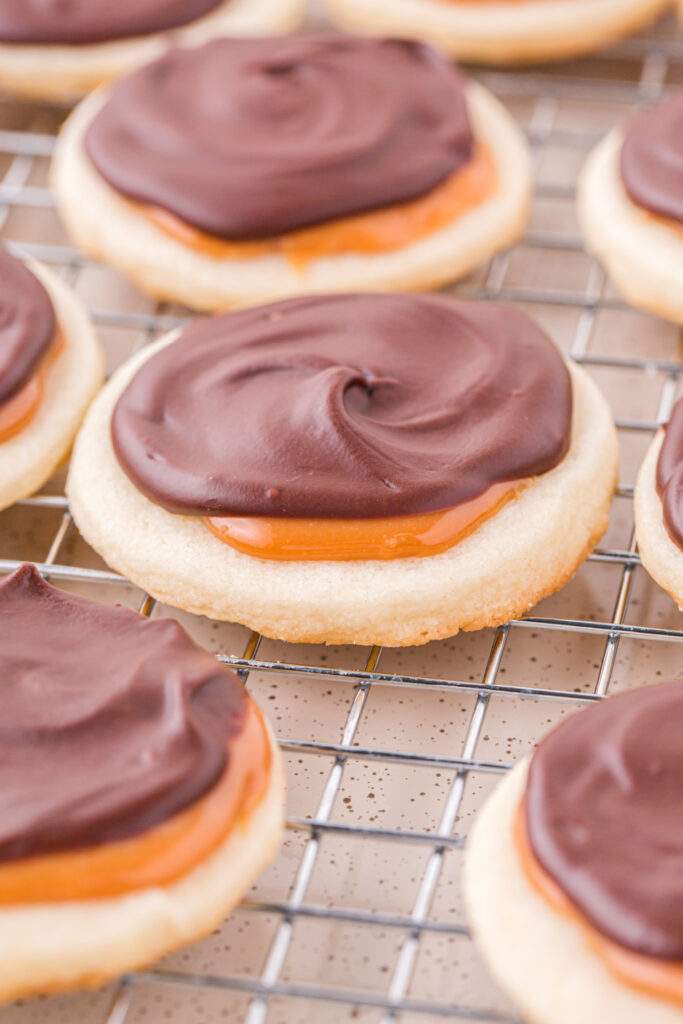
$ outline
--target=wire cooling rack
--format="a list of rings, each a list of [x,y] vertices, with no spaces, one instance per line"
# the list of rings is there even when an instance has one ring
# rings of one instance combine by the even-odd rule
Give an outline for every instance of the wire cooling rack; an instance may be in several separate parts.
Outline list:
[[[414,1022],[447,1019],[512,1024],[515,1013],[491,983],[469,939],[457,883],[468,824],[496,780],[560,716],[617,689],[681,675],[677,644],[683,640],[680,615],[640,568],[633,537],[631,505],[635,472],[656,426],[668,416],[683,371],[677,330],[625,307],[578,239],[571,206],[576,173],[590,147],[634,105],[652,102],[683,79],[683,41],[671,20],[603,55],[548,70],[476,73],[504,100],[525,127],[535,155],[538,182],[533,223],[523,242],[451,292],[517,303],[533,313],[577,362],[595,376],[615,409],[622,449],[622,475],[607,536],[570,585],[519,622],[411,650],[293,647],[160,607],[105,567],[77,535],[57,476],[45,490],[0,515],[0,572],[7,573],[28,557],[52,580],[96,599],[124,601],[148,614],[174,614],[202,641],[237,669],[274,720],[289,768],[289,814],[283,855],[220,932],[196,946],[96,993],[27,1002],[0,1011],[6,1023],[89,1021],[101,1024],[244,1022]],[[60,113],[7,102],[0,104],[0,226],[3,239],[17,250],[55,266],[89,303],[114,365],[188,314],[169,307],[153,307],[115,275],[79,255],[62,233],[44,180]]]

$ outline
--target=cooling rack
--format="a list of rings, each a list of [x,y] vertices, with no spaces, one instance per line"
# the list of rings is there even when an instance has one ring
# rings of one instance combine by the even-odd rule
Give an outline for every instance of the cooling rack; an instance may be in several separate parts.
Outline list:
[[[237,669],[275,723],[290,772],[287,836],[281,857],[220,932],[189,950],[94,993],[20,1003],[0,1011],[5,1024],[44,1022],[111,1024],[235,1022],[281,1024],[351,1020],[380,1023],[455,1020],[513,1024],[516,1015],[486,975],[468,936],[457,883],[468,824],[496,780],[562,715],[620,688],[680,676],[681,617],[639,566],[632,525],[631,503],[635,473],[654,430],[669,414],[683,369],[677,330],[629,309],[613,291],[598,264],[584,253],[571,211],[576,173],[590,147],[635,105],[650,103],[683,80],[683,40],[670,20],[651,31],[600,56],[542,71],[475,72],[509,106],[527,132],[536,159],[537,189],[532,224],[523,241],[451,292],[519,304],[536,316],[569,354],[595,377],[615,409],[622,451],[622,473],[608,534],[572,583],[521,621],[412,650],[294,647],[161,607],[105,567],[78,536],[61,489],[63,472],[40,493],[0,515],[0,573],[8,573],[28,557],[54,582],[100,600],[123,601],[149,615],[175,614],[195,636]],[[0,228],[4,240],[19,253],[53,264],[88,301],[113,365],[187,316],[186,310],[152,306],[117,276],[78,254],[61,232],[46,185],[46,172],[61,114],[40,107],[2,102],[0,106]]]

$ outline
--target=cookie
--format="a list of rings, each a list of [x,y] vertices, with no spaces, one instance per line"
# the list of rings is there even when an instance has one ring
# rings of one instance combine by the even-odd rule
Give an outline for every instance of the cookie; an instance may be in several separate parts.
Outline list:
[[[5,950],[0,968],[0,1000],[98,985],[209,933],[219,925],[277,851],[282,831],[283,780],[279,755],[269,728],[238,677],[193,643],[177,622],[169,619],[147,619],[119,606],[102,606],[49,586],[29,564],[0,584],[0,659],[3,681],[3,741],[0,843],[0,936]]]
[[[649,448],[638,475],[634,504],[637,542],[643,566],[661,587],[671,595],[679,608],[683,607],[683,532],[680,478],[683,461],[683,403],[679,400],[675,406],[667,426],[659,431]]]
[[[32,494],[44,484],[68,453],[87,406],[100,386],[104,373],[103,356],[85,310],[75,295],[53,272],[34,262],[23,264],[4,250],[0,250],[3,320],[0,330],[0,510]]]
[[[60,2],[37,0],[12,0],[3,4],[0,14],[0,87],[14,94],[32,99],[71,103],[103,83],[108,82],[157,57],[171,46],[199,44],[224,35],[255,35],[294,29],[303,20],[304,0],[119,0],[103,9],[103,5],[86,0],[72,0],[67,9]]]
[[[332,20],[345,29],[373,34],[389,34],[421,39],[442,47],[455,58],[470,62],[512,64],[560,60],[596,51],[632,33],[652,21],[670,5],[669,0],[596,0],[588,7],[579,0],[513,0],[473,0],[323,0]]]
[[[569,366],[542,331],[520,311],[487,303],[457,302],[444,297],[388,294],[300,298],[202,321],[147,348],[116,373],[92,408],[75,446],[67,487],[72,512],[82,534],[110,565],[164,601],[214,618],[238,621],[267,635],[293,641],[407,645],[498,624],[520,614],[565,583],[604,532],[616,474],[616,436],[607,404],[583,369]]]
[[[534,1024],[573,1024],[576,1020],[605,1024],[679,1024],[683,1018],[680,1002],[681,944],[680,874],[675,867],[683,842],[678,799],[683,750],[678,722],[683,708],[683,690],[679,682],[646,687],[594,704],[563,722],[543,741],[533,756],[516,766],[498,787],[480,812],[468,841],[464,870],[464,893],[470,927],[492,973],[524,1017]]]
[[[178,50],[82,103],[66,123],[55,154],[52,183],[60,212],[73,239],[83,250],[121,270],[148,294],[214,312],[303,293],[384,289],[430,288],[463,276],[517,239],[527,223],[531,178],[527,144],[507,112],[485,89],[467,80],[437,52],[406,40],[373,41],[335,34],[252,41],[222,40],[194,50]]]
[[[591,153],[580,175],[578,186],[577,212],[586,245],[602,262],[617,287],[631,305],[683,325],[683,187],[674,167],[683,159],[683,92],[678,92],[651,109],[635,115],[625,127],[613,130]]]

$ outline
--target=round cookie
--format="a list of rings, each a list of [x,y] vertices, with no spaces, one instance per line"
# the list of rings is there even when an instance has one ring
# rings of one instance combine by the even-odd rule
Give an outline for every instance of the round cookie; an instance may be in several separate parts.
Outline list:
[[[675,103],[683,117],[683,92],[650,111],[639,115],[624,129],[615,129],[604,138],[591,153],[579,177],[577,197],[577,214],[586,245],[603,263],[610,276],[626,300],[634,306],[678,324],[683,324],[683,221],[665,216],[635,201],[625,185],[622,169],[622,154],[625,142],[632,140],[632,133],[646,126],[651,130]],[[640,189],[649,184],[643,174],[653,174],[649,194],[662,190],[658,179],[661,169],[645,152],[641,157]],[[666,130],[670,145],[675,148],[676,134]],[[659,148],[663,166],[666,161],[666,153]],[[668,160],[673,173],[675,161]],[[654,139],[653,154],[657,143]]]
[[[0,43],[0,87],[12,93],[34,99],[70,103],[84,96],[99,85],[108,82],[157,57],[171,45],[193,45],[226,35],[254,35],[294,30],[303,18],[305,0],[221,0],[196,20],[173,30],[126,38],[77,44],[55,43]]]
[[[680,970],[680,928],[676,849],[680,846],[679,823],[671,812],[677,801],[680,755],[675,725],[680,709],[680,683],[642,687],[591,706],[565,720],[499,784],[478,815],[468,839],[463,879],[465,903],[472,934],[493,974],[525,1019],[537,1024],[681,1024],[683,1009],[659,987],[656,994],[639,987],[649,983],[645,967]],[[538,889],[520,852],[520,802],[525,798],[526,849],[552,890]]]
[[[475,939],[497,981],[531,1024],[606,1024],[682,1024],[683,1011],[621,984],[590,948],[579,925],[554,911],[526,878],[512,841],[512,828],[519,801],[524,790],[528,764],[526,760],[513,769],[494,792],[479,815],[469,836],[464,873],[464,892],[468,919]]]
[[[673,598],[679,608],[683,608],[683,552],[670,533],[665,522],[662,500],[657,487],[657,468],[666,433],[662,428],[651,443],[639,472],[634,499],[634,509],[637,541],[642,564],[655,581]]]
[[[195,645],[172,620],[142,619],[124,608],[98,605],[63,592],[42,581],[33,567],[26,564],[0,586],[0,600],[5,618],[3,662],[13,668],[4,705],[5,810],[0,851],[0,935],[5,951],[0,969],[0,1000],[98,985],[210,933],[225,918],[276,853],[282,834],[284,781],[280,755],[270,731],[236,677]],[[19,723],[28,715],[42,727],[36,743],[44,763],[13,777],[12,765],[26,760]],[[203,799],[211,799],[212,843],[207,852],[188,851],[187,820],[206,828],[197,810]],[[41,895],[33,888],[30,901],[13,898],[8,873],[19,871],[25,881],[35,870]],[[253,767],[239,765],[256,736],[264,759],[257,790],[247,788],[258,775]],[[107,896],[105,871],[88,859],[103,857],[129,883]],[[148,843],[155,842],[131,870],[119,865],[137,843]],[[44,895],[46,870],[59,879],[58,892],[71,887],[70,899]],[[170,851],[162,831],[182,819],[185,830]],[[227,738],[230,760],[223,753],[218,782],[211,781],[212,764]],[[40,797],[40,780],[51,771],[45,785],[56,785],[55,802]],[[241,790],[230,797],[223,780],[239,770]],[[97,888],[97,897],[74,896],[72,887],[82,888],[86,879]],[[54,645],[46,668],[40,661],[40,639]],[[62,702],[46,700],[37,708],[40,693],[54,686]],[[100,653],[104,642],[108,657],[93,665],[89,636]],[[174,875],[171,861],[179,856],[192,866]],[[86,775],[77,768],[99,759],[102,767]],[[172,660],[174,670],[163,675],[164,658]],[[30,686],[21,678],[24,666],[30,665]],[[221,814],[226,815],[225,831],[216,833]],[[23,779],[13,804],[11,786]],[[34,615],[42,627],[39,633],[30,627]],[[127,749],[128,757],[116,753],[117,742]],[[151,884],[161,870],[169,877]],[[72,752],[81,743],[83,755]]]
[[[139,369],[176,338],[171,334],[138,355],[116,373],[91,409],[75,447],[67,488],[72,512],[83,535],[110,565],[164,601],[215,618],[241,622],[265,634],[292,641],[408,645],[500,623],[524,613],[537,601],[565,584],[605,530],[617,466],[616,436],[609,409],[594,384],[581,368],[570,367],[573,410],[568,450],[555,467],[536,477],[528,487],[450,549],[429,556],[357,561],[275,561],[244,553],[217,539],[198,516],[172,513],[143,494],[123,470],[112,445],[110,427],[115,404]],[[522,315],[509,309],[505,314],[509,320]],[[402,297],[402,303],[418,302],[418,297]]]
[[[54,993],[75,988],[96,987],[126,971],[145,966],[173,950],[209,935],[230,913],[276,854],[280,844],[284,779],[279,753],[271,736],[271,746],[274,768],[269,788],[245,827],[235,831],[205,861],[179,880],[167,886],[143,890],[114,898],[6,908],[0,908],[0,937],[9,951],[0,970],[0,999],[8,1001],[36,993]]]
[[[338,25],[350,30],[375,34],[390,34],[422,39],[440,46],[454,57],[467,62],[513,64],[560,60],[596,51],[648,24],[670,6],[670,0],[597,0],[587,6],[579,0],[515,0],[511,2],[452,0],[324,0],[327,10]]]
[[[43,285],[51,299],[61,339],[61,348],[44,372],[44,392],[39,406],[30,421],[17,433],[0,443],[0,509],[6,508],[18,500],[30,496],[44,484],[69,452],[76,432],[90,402],[102,383],[104,372],[103,355],[85,310],[76,296],[54,273],[42,265],[31,261],[26,265]]]
[[[367,252],[358,247],[313,254],[302,263],[277,250],[279,236],[273,237],[255,251],[210,251],[190,245],[165,229],[106,181],[85,152],[85,136],[108,101],[106,92],[85,99],[66,123],[55,154],[51,178],[60,212],[74,241],[87,252],[126,273],[140,288],[157,298],[178,301],[198,310],[217,311],[299,294],[359,290],[431,288],[461,277],[519,238],[527,222],[531,183],[528,149],[522,135],[504,108],[482,87],[471,81],[466,84],[466,104],[474,140],[485,148],[494,162],[495,185],[478,202],[408,242]],[[295,205],[275,178],[253,193],[267,196],[271,204],[282,195],[288,196],[275,211],[280,217]],[[329,145],[329,114],[324,114],[313,130],[307,122],[305,142]],[[353,119],[368,116],[363,90],[343,88],[345,102],[352,103]],[[359,124],[357,132],[334,131],[337,146],[355,147],[368,131]],[[424,63],[431,62],[443,79],[450,75],[453,90],[461,89],[455,73],[415,47],[415,52]],[[340,37],[304,37],[286,44],[304,50],[324,46]],[[345,46],[369,49],[358,66],[372,69],[373,53],[370,41],[346,41]],[[393,162],[396,173],[408,160],[408,150],[415,155],[430,143],[422,138]],[[343,161],[336,155],[335,173],[344,169],[347,181],[352,182],[353,157],[349,155]],[[297,206],[320,191],[312,178],[296,197]],[[326,77],[314,95],[321,98],[323,113],[331,101]],[[283,152],[283,175],[292,188],[290,144]],[[348,224],[348,215],[322,220],[322,227]],[[421,132],[434,114],[430,112],[413,119]],[[254,175],[261,173],[260,141],[254,159]],[[392,125],[387,133],[392,145],[403,129]],[[278,140],[264,122],[264,137]],[[431,134],[434,141],[444,136],[443,128]],[[312,96],[305,107],[318,113]],[[395,103],[392,90],[386,90],[387,102]],[[234,202],[237,210],[248,204],[245,199]],[[425,185],[419,196],[430,194],[431,186]],[[414,44],[375,44],[406,48]],[[425,103],[431,103],[430,90],[425,89]],[[384,181],[378,167],[375,182]],[[188,184],[184,196],[196,192]],[[386,209],[398,209],[396,202]]]

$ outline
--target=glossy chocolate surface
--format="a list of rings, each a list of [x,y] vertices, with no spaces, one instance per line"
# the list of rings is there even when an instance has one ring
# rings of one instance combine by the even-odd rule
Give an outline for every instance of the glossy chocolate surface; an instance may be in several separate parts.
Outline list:
[[[225,0],[0,0],[0,43],[81,45],[99,43],[165,31],[185,25],[207,14],[219,6]]]
[[[665,428],[665,433],[657,464],[656,485],[661,500],[665,526],[673,542],[683,549],[683,399],[679,399],[673,409],[668,423]]]
[[[309,35],[253,40],[219,39],[197,49],[177,49],[120,81],[87,130],[85,144],[88,155],[103,178],[125,197],[168,210],[187,224],[218,237],[234,240],[267,238],[302,227],[412,199],[426,193],[458,169],[471,157],[473,142],[467,111],[463,76],[442,56],[424,44],[409,41],[364,39],[340,35]]]
[[[531,848],[539,863],[596,930],[623,947],[648,956],[683,962],[683,814],[680,807],[683,790],[683,684],[675,682],[645,687],[609,699],[567,719],[540,744],[530,765],[525,801],[527,831]]]
[[[523,312],[491,303],[458,302],[441,296],[368,294],[301,298],[199,321],[143,365],[120,396],[112,418],[112,439],[121,466],[140,490],[167,510],[187,514],[356,518],[410,514],[454,507],[483,493],[493,483],[527,478],[550,470],[563,458],[569,443],[572,407],[571,382],[563,358],[543,332]]]
[[[40,281],[23,263],[13,257],[5,250],[0,247],[0,404],[12,398],[28,381],[34,373],[55,337],[56,327],[54,312],[49,295]]]
[[[679,91],[653,108],[641,112],[634,116],[627,126],[621,152],[620,164],[622,180],[628,194],[633,201],[651,212],[683,223],[683,91]]]
[[[225,769],[230,737],[240,732],[248,703],[240,680],[192,642],[178,623],[169,619],[146,619],[122,607],[100,605],[63,592],[43,581],[33,566],[25,565],[0,584],[0,689],[3,693],[0,720],[0,861],[91,846],[134,836],[171,817],[207,792]]]

